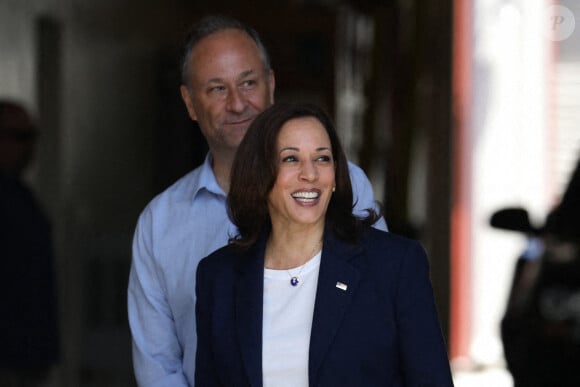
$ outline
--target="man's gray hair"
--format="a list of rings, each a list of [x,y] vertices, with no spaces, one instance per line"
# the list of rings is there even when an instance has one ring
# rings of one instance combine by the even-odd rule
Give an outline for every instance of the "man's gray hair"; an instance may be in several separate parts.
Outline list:
[[[186,37],[183,52],[181,65],[182,67],[182,83],[190,88],[190,74],[191,70],[190,66],[191,54],[194,47],[204,38],[218,32],[229,29],[237,29],[246,33],[256,44],[259,50],[264,67],[267,73],[271,70],[269,55],[259,35],[255,30],[236,19],[227,16],[219,15],[210,15],[201,19],[192,26]]]

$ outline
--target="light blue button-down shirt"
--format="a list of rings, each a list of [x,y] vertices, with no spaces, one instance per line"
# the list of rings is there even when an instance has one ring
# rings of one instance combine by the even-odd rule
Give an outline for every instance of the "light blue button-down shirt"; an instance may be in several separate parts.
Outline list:
[[[133,256],[128,289],[128,312],[133,341],[133,360],[136,379],[140,386],[171,387],[192,386],[194,378],[196,343],[195,296],[195,278],[197,265],[200,260],[228,242],[229,238],[238,232],[227,216],[226,195],[218,184],[211,167],[211,158],[209,154],[202,165],[183,177],[151,201],[139,217],[133,241]],[[356,165],[349,163],[350,174],[355,202],[354,214],[365,215],[364,209],[371,207],[377,209],[370,182],[362,170]],[[388,229],[382,217],[374,227],[384,230]]]

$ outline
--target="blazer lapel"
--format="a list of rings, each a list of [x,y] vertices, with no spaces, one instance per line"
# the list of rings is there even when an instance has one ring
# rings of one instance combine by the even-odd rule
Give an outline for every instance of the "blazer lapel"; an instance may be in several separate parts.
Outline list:
[[[316,385],[318,371],[331,344],[340,326],[345,313],[359,284],[360,276],[359,270],[349,262],[362,253],[361,248],[338,240],[332,237],[330,231],[326,233],[322,255],[314,312],[309,353],[309,375],[310,385]]]
[[[235,325],[244,367],[247,374],[251,386],[262,386],[262,332],[263,298],[263,245],[261,248],[251,249],[240,261],[238,265],[237,275],[235,287],[235,302],[236,318]]]

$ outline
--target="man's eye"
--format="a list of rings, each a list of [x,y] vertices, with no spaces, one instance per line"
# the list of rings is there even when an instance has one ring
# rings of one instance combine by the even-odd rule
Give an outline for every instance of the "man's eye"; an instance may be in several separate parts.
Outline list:
[[[209,89],[209,93],[222,93],[224,92],[226,88],[223,86],[215,86],[210,88]]]
[[[252,79],[250,80],[246,80],[242,82],[241,86],[244,88],[250,88],[256,85],[257,83],[257,81]]]

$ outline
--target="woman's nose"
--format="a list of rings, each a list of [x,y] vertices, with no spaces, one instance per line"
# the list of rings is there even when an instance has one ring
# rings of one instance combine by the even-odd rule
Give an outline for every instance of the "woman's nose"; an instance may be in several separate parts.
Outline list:
[[[301,169],[300,177],[305,180],[310,181],[314,180],[318,175],[318,172],[314,162],[310,161],[304,161],[306,162],[302,162]]]

